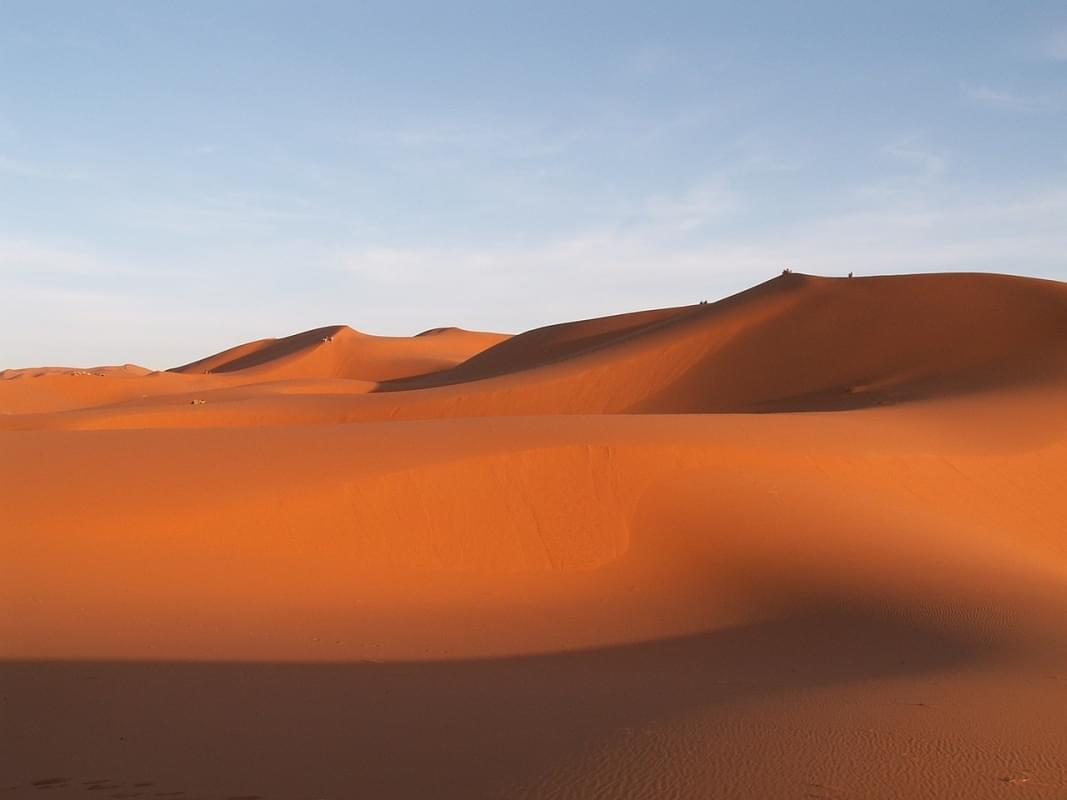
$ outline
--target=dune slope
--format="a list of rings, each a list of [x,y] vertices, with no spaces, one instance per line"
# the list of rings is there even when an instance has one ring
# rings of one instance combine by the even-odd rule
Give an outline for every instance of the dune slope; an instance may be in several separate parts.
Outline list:
[[[0,504],[4,519],[0,565],[0,787],[8,797],[71,796],[246,798],[514,798],[1061,797],[1067,789],[1067,636],[1062,625],[1067,589],[1067,285],[1000,275],[940,275],[834,280],[789,274],[717,303],[556,325],[508,338],[445,329],[394,342],[337,327],[241,346],[170,372],[120,378],[163,382],[156,393],[109,398],[74,387],[103,377],[5,372],[3,380],[28,387],[0,419]]]

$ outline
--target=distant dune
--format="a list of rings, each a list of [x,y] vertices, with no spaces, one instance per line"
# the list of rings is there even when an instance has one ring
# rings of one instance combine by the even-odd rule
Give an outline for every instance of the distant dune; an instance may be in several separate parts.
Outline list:
[[[1067,284],[1001,275],[953,274],[837,279],[787,274],[718,302],[553,325],[513,336],[441,327],[413,337],[373,337],[340,325],[243,344],[163,373],[136,367],[10,369],[0,373],[0,796],[227,798],[1059,798],[1067,795]]]
[[[451,368],[482,350],[507,338],[505,335],[467,331],[456,328],[440,329],[409,338],[368,336],[345,326],[329,326],[278,339],[262,340],[238,346],[170,371],[185,374],[206,373],[225,374],[242,372],[246,379],[257,380],[312,378],[350,378],[373,381],[401,378]]]

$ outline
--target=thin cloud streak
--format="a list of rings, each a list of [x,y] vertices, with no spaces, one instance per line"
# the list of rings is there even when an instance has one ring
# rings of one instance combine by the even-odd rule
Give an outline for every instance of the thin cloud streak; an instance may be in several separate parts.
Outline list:
[[[1045,95],[1025,95],[991,87],[966,84],[961,85],[961,91],[967,100],[980,105],[1004,111],[1019,112],[1030,112],[1049,111],[1061,107],[1062,103],[1055,98]]]
[[[4,156],[0,156],[0,173],[26,178],[54,181],[83,181],[88,180],[88,174],[81,171],[70,171],[44,167],[34,163]]]

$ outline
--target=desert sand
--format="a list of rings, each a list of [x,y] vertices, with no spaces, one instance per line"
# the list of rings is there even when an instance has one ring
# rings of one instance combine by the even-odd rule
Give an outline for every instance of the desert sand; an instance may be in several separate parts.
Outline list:
[[[1067,798],[1067,284],[1002,275],[944,274],[841,279],[787,274],[718,302],[555,325],[512,336],[445,328],[408,338],[373,337],[340,325],[241,345],[163,373],[135,367],[7,369],[0,378],[0,797],[352,800],[366,798]]]

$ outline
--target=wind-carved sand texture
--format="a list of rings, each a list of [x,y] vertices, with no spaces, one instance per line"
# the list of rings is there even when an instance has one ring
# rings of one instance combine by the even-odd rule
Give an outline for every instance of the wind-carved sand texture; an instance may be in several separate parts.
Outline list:
[[[233,798],[1067,798],[1067,284],[1006,276],[965,274],[833,279],[788,274],[720,302],[556,325],[511,337],[443,328],[410,338],[379,338],[339,326],[243,345],[161,374],[135,367],[9,370],[0,376],[0,797]]]

